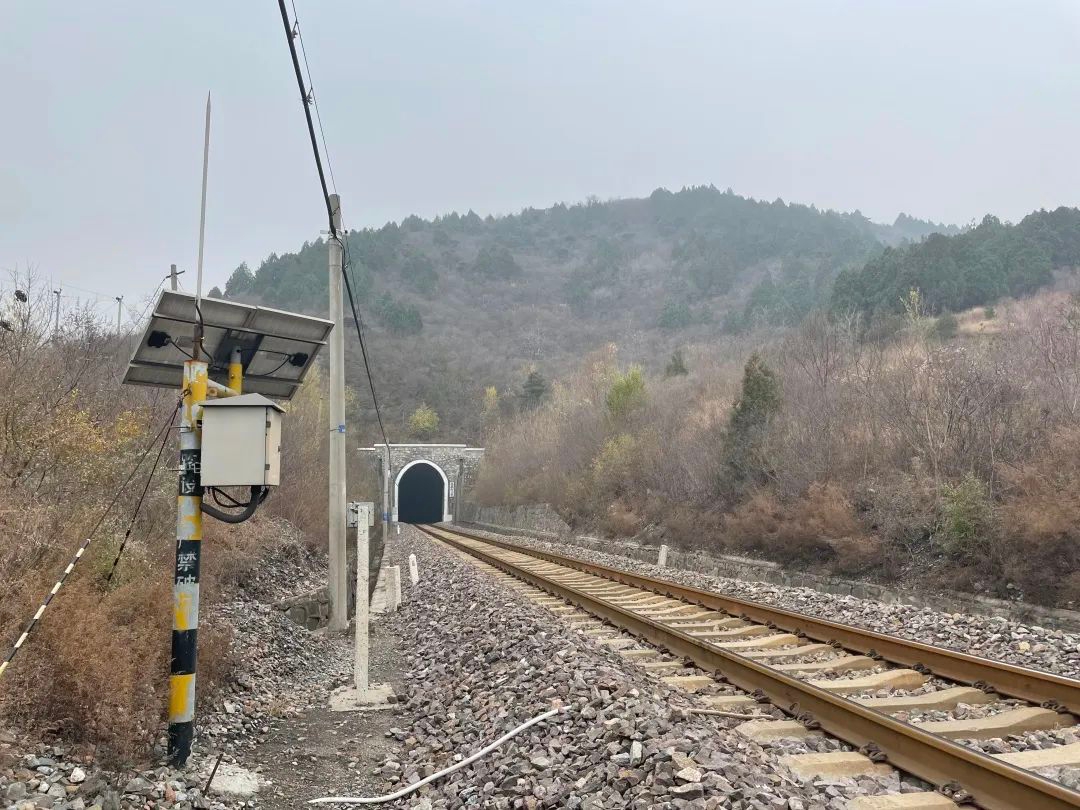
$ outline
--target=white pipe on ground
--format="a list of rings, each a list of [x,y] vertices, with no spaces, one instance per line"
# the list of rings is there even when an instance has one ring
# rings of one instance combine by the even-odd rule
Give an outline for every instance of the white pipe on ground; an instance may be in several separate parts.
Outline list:
[[[425,778],[394,793],[376,797],[347,797],[343,796],[325,797],[309,800],[308,804],[381,804],[401,798],[415,791],[425,785],[452,773],[468,765],[493,751],[512,738],[523,731],[558,714],[563,708],[554,708],[527,721],[469,757],[443,770]]]

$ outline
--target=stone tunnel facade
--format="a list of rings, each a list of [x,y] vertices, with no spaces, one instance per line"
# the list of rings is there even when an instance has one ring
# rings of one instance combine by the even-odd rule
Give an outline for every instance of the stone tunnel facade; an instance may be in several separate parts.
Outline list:
[[[443,500],[439,519],[446,521],[457,520],[462,514],[464,493],[474,479],[485,449],[459,444],[390,444],[390,467],[386,470],[386,450],[384,445],[378,445],[368,448],[361,448],[361,452],[368,456],[379,475],[381,483],[385,482],[388,487],[390,520],[398,522],[401,504],[400,491],[403,480],[409,482],[406,476],[417,467],[427,465],[436,471],[441,479]]]

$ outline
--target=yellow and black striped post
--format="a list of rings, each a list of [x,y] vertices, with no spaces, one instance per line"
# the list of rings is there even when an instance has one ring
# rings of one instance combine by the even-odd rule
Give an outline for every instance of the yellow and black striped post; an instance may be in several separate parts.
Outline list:
[[[177,522],[177,542],[175,567],[169,713],[168,758],[171,764],[183,766],[190,755],[194,731],[195,691],[202,527],[201,508],[203,491],[200,481],[201,453],[201,424],[202,404],[207,396],[208,366],[205,361],[189,360],[184,365],[184,384],[180,439],[180,465]]]

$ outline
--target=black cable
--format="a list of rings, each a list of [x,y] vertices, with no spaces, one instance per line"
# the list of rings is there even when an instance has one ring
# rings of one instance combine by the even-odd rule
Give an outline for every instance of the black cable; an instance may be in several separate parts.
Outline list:
[[[370,366],[359,315],[357,309],[349,275],[346,271],[343,264],[343,275],[351,309],[354,319],[366,373],[381,434],[386,446],[390,447],[382,418],[372,376],[370,372]]]
[[[170,337],[168,339],[168,343],[173,346],[185,356],[193,360],[195,359],[192,354],[186,351]]]
[[[342,247],[343,253],[347,251],[347,239],[343,242],[337,231],[334,212],[331,202],[310,108],[314,103],[313,94],[305,86],[294,39],[299,36],[298,23],[295,29],[290,23],[284,0],[278,0],[281,16],[302,101],[310,139],[328,217],[331,238],[338,242]],[[385,445],[390,447],[382,417],[371,372],[371,368],[350,277],[346,271],[347,265],[343,262],[342,273],[355,323],[365,369],[381,434]],[[308,70],[310,84],[310,67]],[[320,116],[320,132],[322,128]],[[305,66],[307,64],[305,51]],[[327,160],[329,165],[329,154]]]
[[[209,489],[216,504],[224,508],[247,508],[250,504],[250,500],[247,502],[241,502],[236,499],[220,488],[214,487],[210,487]],[[223,497],[230,503],[222,503],[221,499]]]
[[[117,490],[113,497],[93,527],[85,536],[89,537],[96,533],[122,494],[127,485],[141,466],[143,461],[163,432],[167,431],[175,416],[175,410],[168,422],[151,441],[144,450],[125,480]],[[176,410],[181,406],[182,397],[177,401]]]
[[[169,430],[175,421],[176,415],[179,411],[180,404],[178,403],[165,426],[158,435],[162,437],[158,452],[143,489],[135,506],[123,539],[113,562],[106,580],[106,585],[111,584],[118,565],[134,527],[137,518],[152,482],[169,438]]]
[[[293,360],[293,354],[288,354],[278,367],[266,373],[266,376],[271,376]]]
[[[315,114],[318,125],[323,148],[326,158],[327,167],[335,193],[337,192],[336,179],[334,175],[331,158],[327,144],[318,102],[314,94],[313,82],[309,65],[303,36],[300,32],[295,0],[290,0],[293,12],[294,25],[293,30],[295,36],[299,41],[307,79],[308,95],[315,110]]]
[[[304,84],[294,40],[295,35],[290,25],[284,0],[278,0],[282,20],[288,43],[297,82],[300,92],[309,133],[327,213],[331,235],[336,237],[337,233],[329,194],[310,109],[311,100]]]
[[[259,506],[265,501],[268,491],[267,487],[252,486],[250,499],[241,512],[235,513],[223,512],[203,501],[200,506],[200,511],[224,523],[237,524],[243,522],[251,518]]]

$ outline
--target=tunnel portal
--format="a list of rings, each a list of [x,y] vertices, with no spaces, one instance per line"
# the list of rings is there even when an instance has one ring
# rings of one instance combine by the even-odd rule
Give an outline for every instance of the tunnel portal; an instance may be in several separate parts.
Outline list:
[[[421,462],[412,465],[404,471],[398,483],[398,521],[404,523],[435,523],[444,520],[445,490],[445,482],[439,471],[432,463]]]

